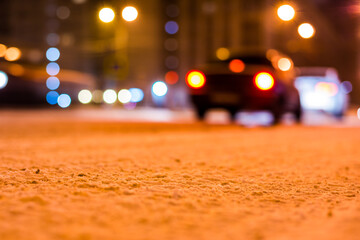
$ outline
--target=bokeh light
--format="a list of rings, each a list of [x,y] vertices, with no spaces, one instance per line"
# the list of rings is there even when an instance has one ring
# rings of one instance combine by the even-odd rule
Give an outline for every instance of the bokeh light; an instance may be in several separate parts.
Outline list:
[[[177,72],[173,71],[170,71],[166,73],[165,76],[165,82],[168,84],[176,84],[178,82],[179,78],[179,76]]]
[[[315,29],[314,28],[311,24],[307,23],[305,23],[301,24],[298,28],[298,32],[301,37],[307,39],[313,37],[315,33]]]
[[[4,87],[7,85],[8,81],[8,77],[6,73],[2,71],[0,71],[0,89],[6,88]]]
[[[25,69],[22,65],[18,64],[13,64],[9,66],[8,72],[12,75],[16,76],[20,76],[24,75],[25,71]]]
[[[58,74],[60,70],[60,68],[58,64],[54,62],[49,63],[46,67],[46,71],[50,76],[54,76]]]
[[[132,110],[136,108],[137,103],[135,102],[131,102],[124,104],[123,107],[128,110]]]
[[[81,90],[78,94],[78,98],[79,102],[83,104],[87,104],[91,102],[92,100],[92,94],[89,90],[85,89]]]
[[[114,90],[110,89],[106,89],[108,90],[104,91],[103,95],[103,99],[105,103],[112,104],[116,102],[117,98],[117,94]]]
[[[232,72],[239,73],[243,71],[244,71],[245,67],[245,66],[244,62],[239,59],[233,59],[229,64],[229,68]]]
[[[95,90],[94,92],[93,90],[92,96],[92,100],[93,102],[98,104],[101,103],[102,103],[103,99],[103,92],[100,90]]]
[[[130,88],[129,90],[131,94],[131,98],[130,102],[137,103],[137,102],[141,102],[143,100],[144,96],[144,94],[142,90],[138,88]]]
[[[18,48],[14,47],[11,47],[6,50],[4,58],[8,61],[14,61],[18,60],[21,56],[21,52]]]
[[[168,51],[176,51],[178,48],[178,41],[176,39],[172,38],[169,38],[165,40],[164,45],[165,49]]]
[[[60,56],[60,52],[57,48],[53,47],[49,48],[46,52],[46,56],[49,61],[56,61],[58,60]]]
[[[228,59],[230,55],[230,51],[226,48],[221,48],[217,49],[216,53],[216,57],[221,60],[226,60]]]
[[[266,51],[266,58],[271,61],[273,61],[273,59],[279,55],[278,51],[274,49],[270,49]]]
[[[37,49],[32,49],[28,52],[27,56],[30,61],[34,63],[38,63],[43,59],[43,55],[42,51],[41,51]]]
[[[176,23],[178,22],[172,21],[168,21],[167,23],[166,21],[165,27],[165,31],[169,34],[176,34],[178,32],[179,28],[178,24]]]
[[[7,47],[3,44],[0,44],[0,57],[4,57],[6,52]]]
[[[340,87],[342,92],[346,93],[344,94],[349,94],[353,89],[352,83],[348,81],[345,81],[341,83]]]
[[[189,86],[196,89],[199,88],[203,87],[205,85],[206,79],[204,73],[201,72],[196,70],[191,70],[193,71],[188,72],[186,76],[186,82],[188,85]]]
[[[121,103],[126,104],[124,103],[129,103],[131,101],[132,97],[131,92],[127,89],[121,89],[118,93],[118,99]]]
[[[104,8],[99,11],[99,19],[103,22],[108,23],[114,20],[115,16],[115,15],[114,11],[110,8]]]
[[[46,98],[47,102],[51,105],[53,105],[57,104],[59,95],[56,91],[51,91],[47,93]]]
[[[74,34],[67,33],[65,33],[61,35],[61,44],[64,46],[68,46],[66,47],[74,45],[75,39],[73,35]]]
[[[257,74],[255,78],[255,83],[257,87],[261,90],[267,90],[271,89],[274,85],[274,79],[271,74],[270,74],[266,72],[261,72]]]
[[[67,94],[61,94],[58,98],[57,100],[58,104],[61,108],[66,108],[70,106],[71,102],[71,97]]]
[[[138,12],[136,8],[131,6],[128,6],[124,8],[122,12],[122,16],[124,20],[129,22],[133,21],[137,18],[138,14]]]
[[[167,86],[164,82],[160,81],[155,82],[152,86],[152,93],[157,96],[161,97],[166,95],[168,90]]]
[[[46,37],[46,41],[49,46],[55,46],[59,44],[60,40],[60,38],[58,34],[54,33],[49,33]]]
[[[56,77],[49,77],[46,82],[46,87],[47,85],[48,89],[52,90],[56,90],[60,85],[60,82],[58,78]]]
[[[62,7],[58,7],[56,11],[56,14],[58,18],[64,20],[68,18],[69,18],[70,14],[70,10],[69,8],[65,6],[60,6]]]
[[[279,7],[277,11],[277,14],[280,19],[284,21],[289,21],[293,19],[295,15],[295,11],[293,7],[289,5],[286,4]]]
[[[278,68],[282,71],[287,71],[291,69],[293,65],[291,60],[287,58],[280,58],[278,61]]]

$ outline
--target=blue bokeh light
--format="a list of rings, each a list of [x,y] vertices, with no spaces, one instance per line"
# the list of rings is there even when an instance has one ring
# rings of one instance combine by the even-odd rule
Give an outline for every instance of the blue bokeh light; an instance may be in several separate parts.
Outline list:
[[[138,88],[130,88],[129,90],[131,94],[131,98],[130,102],[136,103],[142,101],[144,97],[144,94],[142,90]]]
[[[59,95],[56,91],[51,91],[47,93],[46,98],[47,102],[52,105],[53,105],[57,104]]]
[[[178,22],[172,21],[168,21],[165,25],[165,31],[169,34],[176,34],[178,32],[179,28],[178,24],[176,23]]]
[[[46,87],[47,85],[48,89],[52,90],[56,90],[60,85],[60,82],[58,78],[56,77],[49,77],[46,82]]]
[[[57,48],[53,47],[52,47],[48,49],[46,53],[46,56],[49,61],[56,61],[58,60],[60,56],[60,52]]]
[[[0,71],[0,89],[5,88],[6,84],[7,86],[8,81],[8,77],[6,73],[2,71]]]
[[[60,70],[60,68],[58,64],[54,62],[52,62],[48,64],[46,68],[46,72],[50,75],[53,76],[58,74]]]
[[[71,97],[67,94],[61,94],[58,98],[57,100],[58,104],[61,108],[66,108],[70,106],[71,102]]]

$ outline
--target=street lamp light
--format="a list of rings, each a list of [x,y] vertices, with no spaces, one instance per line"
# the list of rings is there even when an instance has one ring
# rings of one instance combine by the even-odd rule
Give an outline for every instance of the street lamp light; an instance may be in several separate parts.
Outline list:
[[[298,32],[301,37],[305,39],[308,39],[314,36],[315,32],[315,30],[313,26],[309,23],[305,23],[301,24],[298,28]]]
[[[279,7],[277,11],[277,14],[280,19],[284,21],[289,21],[293,19],[295,15],[295,11],[293,7],[289,5],[286,4]]]
[[[102,8],[99,12],[99,19],[103,22],[108,23],[114,20],[115,16],[115,12],[110,8]]]
[[[138,12],[136,8],[131,6],[128,6],[124,8],[122,12],[122,16],[124,20],[129,22],[133,21],[137,18],[138,14]]]

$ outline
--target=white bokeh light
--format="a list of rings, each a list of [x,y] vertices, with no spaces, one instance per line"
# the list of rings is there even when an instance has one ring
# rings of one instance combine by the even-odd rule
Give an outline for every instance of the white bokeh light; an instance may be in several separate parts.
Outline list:
[[[114,90],[110,89],[106,90],[103,94],[103,99],[105,103],[112,104],[116,102],[117,98],[117,94]]]
[[[166,84],[165,83],[161,81],[158,81],[153,84],[152,89],[153,94],[155,94],[157,96],[162,97],[160,96],[165,96],[167,93],[168,89]]]
[[[289,5],[283,5],[278,8],[277,13],[279,18],[284,21],[289,21],[293,19],[295,15],[295,11],[293,7]]]
[[[126,89],[123,89],[119,91],[118,96],[118,100],[122,103],[124,104],[130,102],[130,101],[132,97],[131,93],[130,91]]]
[[[291,69],[292,67],[292,63],[290,59],[286,58],[280,58],[278,61],[278,66],[281,71],[287,71]]]
[[[115,16],[115,15],[114,11],[110,8],[104,8],[100,10],[99,15],[99,19],[103,22],[108,23],[114,20]]]
[[[92,94],[89,90],[85,89],[81,90],[78,94],[78,98],[79,102],[81,102],[83,104],[87,104],[91,102],[92,100]]]
[[[124,8],[122,12],[122,16],[125,21],[133,21],[137,18],[138,14],[138,12],[136,8],[131,6],[128,6]]]
[[[313,37],[315,33],[315,30],[313,26],[309,23],[305,23],[301,24],[298,28],[298,32],[301,37],[307,39]]]

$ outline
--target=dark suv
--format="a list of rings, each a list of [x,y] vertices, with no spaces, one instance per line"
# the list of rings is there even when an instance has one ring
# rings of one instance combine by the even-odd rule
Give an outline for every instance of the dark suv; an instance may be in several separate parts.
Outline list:
[[[275,124],[279,121],[283,113],[290,112],[294,114],[296,120],[300,122],[301,114],[301,109],[298,90],[294,87],[294,67],[291,59],[275,50],[269,50],[267,51],[238,54],[230,57],[226,60],[219,60],[211,61],[199,67],[195,70],[189,71],[186,76],[186,82],[189,88],[189,92],[191,100],[200,119],[204,118],[206,111],[212,108],[223,108],[229,111],[233,119],[238,111],[247,110],[253,111],[264,110],[270,111],[273,115]]]

